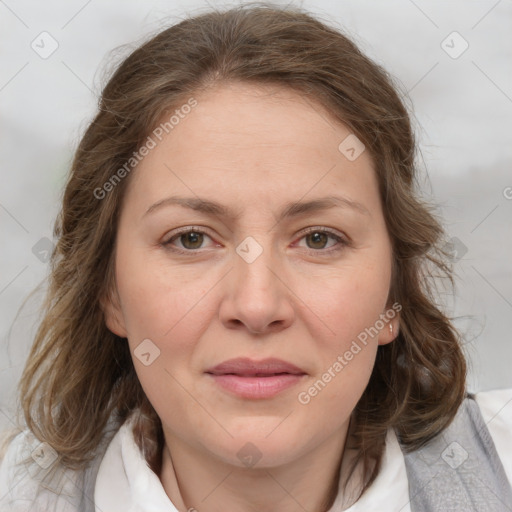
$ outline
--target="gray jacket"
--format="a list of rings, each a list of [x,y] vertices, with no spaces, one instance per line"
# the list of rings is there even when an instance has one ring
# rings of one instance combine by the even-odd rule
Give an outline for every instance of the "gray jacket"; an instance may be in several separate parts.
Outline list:
[[[508,480],[492,439],[473,395],[468,395],[460,407],[454,420],[447,429],[420,449],[408,454],[402,445],[409,485],[410,508],[412,512],[512,512],[512,488]],[[16,460],[29,460],[31,464],[19,465],[20,473],[15,480],[15,504],[10,505],[8,496],[0,497],[0,512],[14,512],[31,510],[31,512],[95,512],[94,493],[97,473],[107,447],[118,426],[112,424],[96,456],[86,469],[79,472],[59,469],[59,464],[51,465],[48,450],[43,447],[38,454],[38,441],[32,437],[32,442],[23,443],[23,453],[16,454]],[[34,501],[34,491],[23,485],[29,481],[37,482],[58,497],[57,503],[54,498],[51,503],[43,495]],[[381,512],[389,512],[384,502]],[[41,457],[40,464],[36,464],[34,457]]]
[[[455,418],[449,427],[419,450],[404,455],[409,484],[409,492],[412,512],[512,512],[512,488],[508,480],[492,439],[473,395],[468,395],[459,409]]]

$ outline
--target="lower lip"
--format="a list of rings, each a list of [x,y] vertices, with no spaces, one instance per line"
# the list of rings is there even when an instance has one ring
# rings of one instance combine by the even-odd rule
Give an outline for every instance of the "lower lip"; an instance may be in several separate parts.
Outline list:
[[[210,374],[216,383],[226,390],[231,392],[242,398],[261,399],[270,398],[287,389],[299,383],[305,375],[287,374],[282,374],[265,377],[245,377],[238,375],[229,374],[219,375]]]

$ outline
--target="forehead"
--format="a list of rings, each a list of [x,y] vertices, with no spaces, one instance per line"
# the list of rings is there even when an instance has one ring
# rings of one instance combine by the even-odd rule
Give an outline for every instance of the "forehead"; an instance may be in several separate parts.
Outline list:
[[[287,159],[300,162],[323,150],[333,154],[337,149],[339,136],[347,136],[351,132],[347,127],[336,121],[320,103],[293,90],[282,86],[266,86],[241,83],[228,83],[214,88],[197,96],[197,105],[191,115],[183,120],[183,127],[186,123],[189,129],[180,130],[175,141],[183,143],[186,136],[190,145],[201,144],[202,153],[231,148],[227,155],[243,157],[251,155],[251,162],[255,163],[261,160],[268,163],[269,158],[274,159],[276,166],[284,157],[279,159],[279,154],[286,155]],[[210,145],[208,139],[214,139]]]
[[[335,120],[323,106],[293,90],[282,87],[229,83],[192,96],[198,104],[175,118],[174,124],[136,168],[131,186],[137,189],[139,196],[148,196],[154,201],[161,199],[164,191],[194,195],[224,197],[231,193],[231,199],[261,198],[271,195],[274,199],[282,196],[283,202],[298,200],[299,196],[324,194],[338,188],[360,196],[377,191],[373,162],[367,151],[363,151],[355,160],[348,159],[340,149],[340,143],[353,135],[347,126]],[[169,114],[161,122],[168,121]]]

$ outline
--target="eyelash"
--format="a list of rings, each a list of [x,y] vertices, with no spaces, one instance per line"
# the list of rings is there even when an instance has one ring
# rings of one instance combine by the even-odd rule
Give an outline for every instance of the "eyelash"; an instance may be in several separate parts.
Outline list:
[[[337,245],[333,246],[335,248],[317,249],[305,248],[308,253],[318,255],[326,255],[326,256],[339,251],[350,245],[349,240],[339,235],[332,230],[321,227],[309,227],[303,232],[299,240],[301,240],[309,234],[314,233],[324,233],[336,240]],[[206,235],[212,238],[205,230],[198,226],[191,226],[179,229],[167,240],[160,244],[167,249],[177,254],[190,255],[194,253],[199,253],[202,249],[183,249],[172,246],[172,242],[185,234],[193,232]]]

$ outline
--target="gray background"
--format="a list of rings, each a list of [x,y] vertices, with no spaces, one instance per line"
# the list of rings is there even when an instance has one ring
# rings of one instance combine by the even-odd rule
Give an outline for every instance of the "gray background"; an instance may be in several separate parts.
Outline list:
[[[465,336],[465,349],[470,361],[469,388],[474,391],[512,386],[510,366],[512,361],[512,292],[511,251],[512,187],[510,128],[512,117],[512,2],[508,0],[448,1],[391,0],[383,1],[311,0],[291,2],[342,26],[368,54],[392,73],[411,102],[423,165],[422,185],[426,196],[437,204],[450,237],[455,237],[457,280],[456,294],[444,294],[440,298]],[[35,329],[42,292],[36,293],[20,312],[23,300],[48,274],[45,258],[65,178],[77,142],[93,114],[105,71],[130,49],[113,50],[120,45],[136,45],[165,26],[214,6],[235,5],[217,2],[139,0],[102,2],[91,0],[46,1],[0,0],[0,103],[1,121],[0,154],[1,163],[0,222],[2,237],[0,271],[0,425],[10,425],[15,409],[15,390]],[[44,59],[30,46],[48,50],[52,40],[39,35],[46,30],[59,45],[53,54]],[[470,46],[458,57],[466,44]]]

